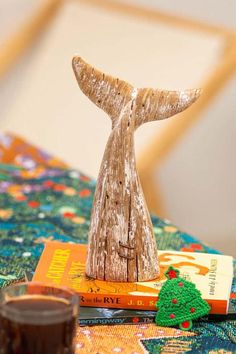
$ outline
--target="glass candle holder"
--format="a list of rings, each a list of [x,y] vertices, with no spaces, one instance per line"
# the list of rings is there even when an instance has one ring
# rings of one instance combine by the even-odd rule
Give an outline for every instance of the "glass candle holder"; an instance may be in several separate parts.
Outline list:
[[[78,314],[78,295],[69,289],[49,286],[44,284],[31,282],[32,283],[21,283],[5,288],[0,291],[0,354],[74,354],[75,350],[75,345],[74,341]]]

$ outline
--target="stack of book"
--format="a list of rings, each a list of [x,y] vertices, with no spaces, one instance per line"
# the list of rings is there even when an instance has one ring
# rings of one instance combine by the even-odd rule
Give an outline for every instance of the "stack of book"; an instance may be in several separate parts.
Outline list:
[[[180,276],[195,283],[197,288],[201,291],[203,298],[210,304],[211,308],[210,316],[220,315],[225,316],[236,312],[234,308],[230,305],[230,301],[235,295],[231,294],[231,290],[233,275],[233,257],[216,254],[195,253],[171,251],[159,251],[159,258],[161,266],[161,273],[159,278],[152,281],[131,283],[123,283],[109,282],[87,278],[85,275],[85,266],[87,247],[86,245],[58,242],[47,242],[44,249],[33,277],[33,281],[38,281],[57,286],[66,286],[74,290],[78,293],[80,300],[80,310],[79,321],[80,325],[94,325],[151,323],[155,321],[156,308],[156,304],[161,287],[166,280],[165,272],[170,265],[174,266],[180,270]]]

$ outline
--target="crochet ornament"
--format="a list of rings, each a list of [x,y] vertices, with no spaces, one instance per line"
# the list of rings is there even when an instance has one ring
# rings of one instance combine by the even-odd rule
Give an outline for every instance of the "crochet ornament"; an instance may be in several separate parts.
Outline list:
[[[178,276],[180,271],[170,266],[165,274],[168,279],[163,286],[160,291],[159,298],[156,305],[158,309],[155,320],[156,324],[163,326],[172,326],[178,324],[181,330],[187,330],[191,329],[192,325],[192,320],[196,319],[209,313],[210,307],[206,301],[202,299],[200,291],[196,289],[195,284],[184,279]]]

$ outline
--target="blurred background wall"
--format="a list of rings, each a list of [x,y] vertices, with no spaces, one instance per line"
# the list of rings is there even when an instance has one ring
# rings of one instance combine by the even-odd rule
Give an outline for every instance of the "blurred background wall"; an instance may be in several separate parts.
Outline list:
[[[216,24],[224,26],[230,28],[236,28],[236,20],[235,18],[236,4],[234,0],[221,1],[207,0],[190,1],[180,0],[173,1],[171,0],[123,0],[123,2],[143,5],[154,9],[162,10],[169,13],[203,21],[206,23]]]
[[[140,87],[147,86],[170,89],[182,89],[200,86],[221,57],[226,48],[222,35],[200,32],[157,22],[138,19],[114,11],[110,12],[101,7],[90,5],[76,0],[65,2],[47,27],[17,63],[0,80],[0,127],[2,131],[10,131],[20,134],[36,144],[61,157],[70,164],[96,178],[103,151],[110,128],[109,119],[83,96],[76,84],[71,68],[71,59],[77,52],[100,69],[129,81]],[[173,148],[165,159],[154,170],[154,179],[163,204],[162,215],[183,229],[227,253],[236,255],[236,160],[235,156],[236,144],[236,103],[235,98],[236,80],[233,74],[226,85],[214,98],[203,112],[200,118]],[[158,0],[123,0],[122,3],[139,5],[229,28],[235,30],[236,2],[232,0],[216,2],[209,0],[195,2]],[[29,15],[40,2],[27,0],[22,1],[22,8],[17,0],[3,0],[0,5],[0,17],[6,19],[7,14],[12,20],[12,27],[5,21],[0,22],[1,42],[5,30],[7,35],[17,22]],[[136,133],[136,148],[138,159],[150,140],[161,136],[166,122],[148,124]]]
[[[173,152],[162,168],[159,177],[157,172],[156,177],[161,185],[161,189],[165,197],[166,208],[168,212],[168,217],[183,228],[203,238],[225,252],[236,255],[236,160],[235,156],[236,150],[236,79],[233,75],[230,81],[203,114],[202,120],[194,127]],[[236,30],[236,4],[235,0],[221,1],[208,0],[192,1],[179,0],[175,1],[167,0],[129,0],[128,3],[136,3],[167,12],[175,15],[179,15]]]

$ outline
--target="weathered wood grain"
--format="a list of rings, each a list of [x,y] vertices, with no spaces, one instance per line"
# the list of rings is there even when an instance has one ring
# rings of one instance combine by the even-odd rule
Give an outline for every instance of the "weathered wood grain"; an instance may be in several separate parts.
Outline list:
[[[80,88],[96,105],[104,110],[112,119],[112,130],[106,146],[98,178],[92,211],[86,269],[86,273],[89,277],[109,281],[120,281],[125,282],[146,281],[159,277],[158,254],[151,221],[144,198],[136,167],[134,144],[134,132],[142,123],[167,118],[183,110],[193,103],[199,95],[200,90],[190,90],[179,92],[175,91],[155,90],[147,88],[141,89],[134,88],[126,82],[105,74],[93,68],[79,57],[74,57],[73,62],[73,68]]]

